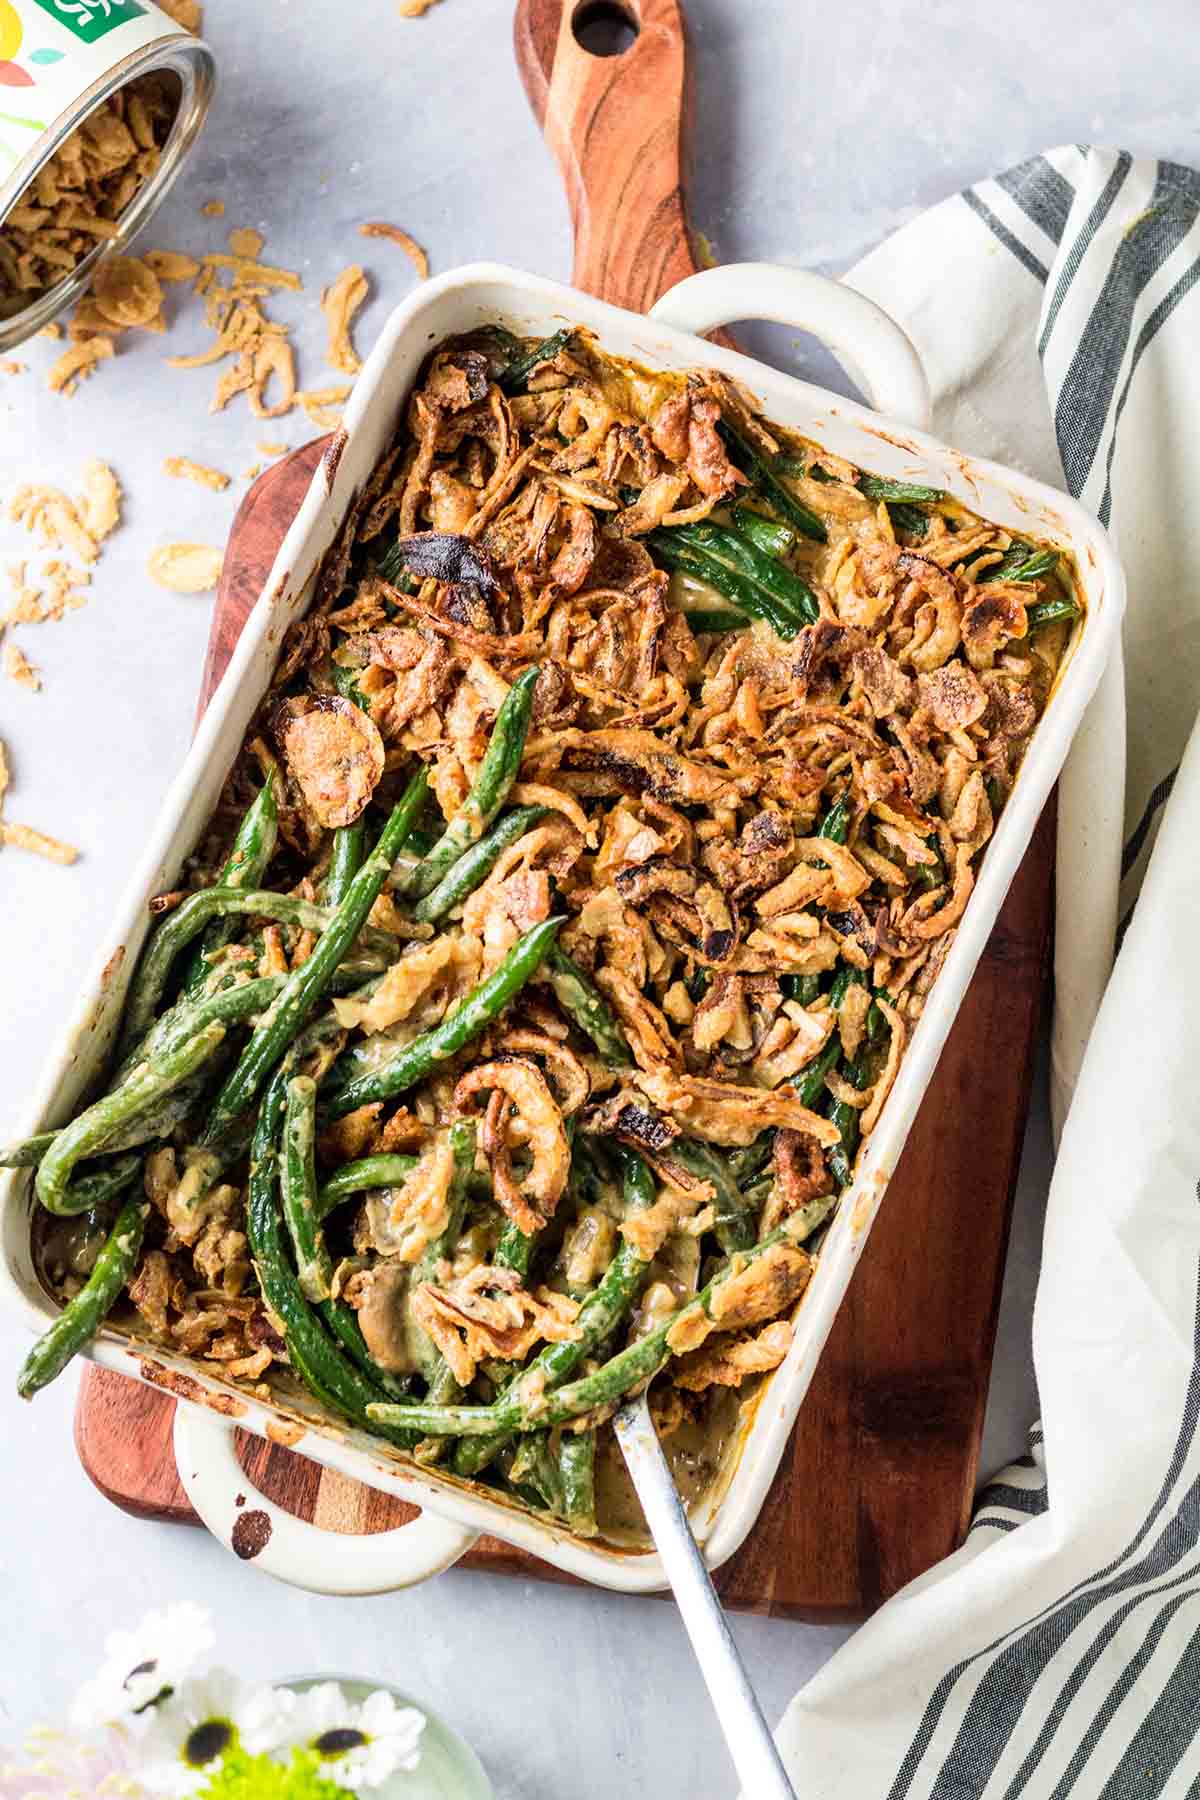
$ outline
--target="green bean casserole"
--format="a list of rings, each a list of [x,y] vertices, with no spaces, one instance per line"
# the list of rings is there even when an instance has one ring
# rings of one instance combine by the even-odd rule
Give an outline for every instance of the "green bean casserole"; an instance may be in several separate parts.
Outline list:
[[[129,989],[114,1063],[94,1099],[63,1128],[9,1148],[0,1162],[33,1166],[39,1268],[63,1309],[20,1371],[25,1396],[48,1382],[105,1321],[262,1394],[306,1390],[340,1418],[586,1535],[618,1529],[602,1477],[615,1403],[648,1383],[658,1428],[708,1480],[719,1438],[788,1351],[794,1315],[862,1146],[869,1143],[1082,610],[1070,557],[981,520],[940,490],[876,477],[765,421],[739,385],[719,373],[654,374],[609,357],[580,329],[534,344],[496,325],[441,344],[428,359],[395,442],[349,513],[179,888],[149,902],[155,921]]]

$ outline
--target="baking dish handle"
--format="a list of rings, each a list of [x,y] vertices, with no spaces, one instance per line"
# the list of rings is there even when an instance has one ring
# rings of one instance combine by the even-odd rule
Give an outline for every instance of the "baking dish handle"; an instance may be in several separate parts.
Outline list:
[[[811,331],[835,353],[880,413],[905,425],[926,429],[930,422],[931,406],[928,382],[917,351],[901,327],[874,302],[840,282],[807,271],[763,263],[739,263],[704,270],[672,287],[651,309],[651,318],[698,335],[737,321],[765,319]]]
[[[174,1450],[179,1475],[190,1501],[203,1523],[227,1549],[289,1585],[328,1595],[349,1596],[376,1594],[414,1585],[450,1567],[475,1544],[480,1532],[426,1511],[394,1530],[358,1535],[322,1528],[284,1511],[254,1489],[236,1454],[234,1424],[183,1402],[175,1407]]]

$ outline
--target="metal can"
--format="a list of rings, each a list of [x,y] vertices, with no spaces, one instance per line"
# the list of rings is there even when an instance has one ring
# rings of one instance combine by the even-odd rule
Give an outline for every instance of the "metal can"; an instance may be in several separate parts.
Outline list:
[[[46,163],[97,108],[137,78],[155,74],[173,75],[179,83],[178,105],[155,167],[115,221],[115,235],[102,239],[54,284],[32,294],[28,305],[0,320],[0,350],[10,349],[39,330],[85,291],[100,259],[127,248],[167,194],[203,124],[215,87],[215,63],[209,47],[149,0],[0,0],[0,227]]]

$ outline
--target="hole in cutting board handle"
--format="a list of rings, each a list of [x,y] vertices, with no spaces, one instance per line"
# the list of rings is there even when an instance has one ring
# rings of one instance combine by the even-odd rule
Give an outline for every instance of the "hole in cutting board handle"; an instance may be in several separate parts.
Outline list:
[[[639,22],[631,9],[615,0],[580,0],[572,17],[572,31],[577,43],[590,55],[607,58],[623,55],[637,40],[640,29]]]

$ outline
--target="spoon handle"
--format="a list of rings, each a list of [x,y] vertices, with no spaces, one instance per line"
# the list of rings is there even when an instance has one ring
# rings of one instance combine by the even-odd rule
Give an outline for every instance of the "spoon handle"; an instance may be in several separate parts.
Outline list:
[[[614,1417],[617,1437],[734,1762],[746,1800],[797,1800],[753,1691],[654,1428],[644,1395],[625,1404]]]

